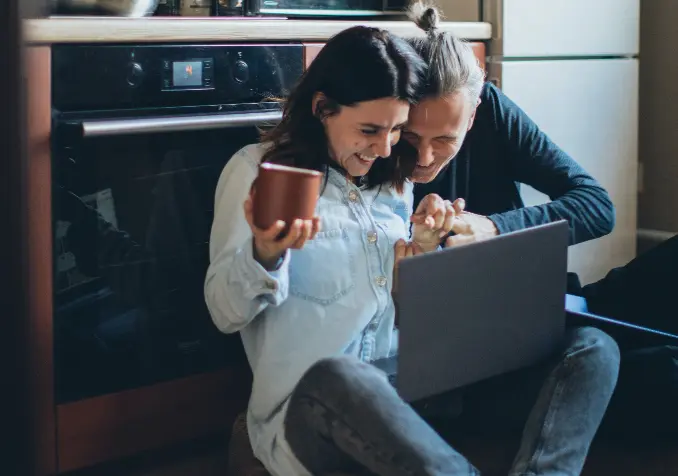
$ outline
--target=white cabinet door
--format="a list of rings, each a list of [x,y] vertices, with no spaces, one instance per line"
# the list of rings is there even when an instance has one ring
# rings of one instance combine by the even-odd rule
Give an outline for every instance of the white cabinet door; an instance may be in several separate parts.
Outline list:
[[[640,0],[484,0],[483,20],[492,23],[494,41],[490,44],[491,54],[507,57],[588,56],[603,55],[636,55],[639,49]]]
[[[490,72],[493,77],[501,78],[499,85],[507,96],[517,103],[559,146],[579,163],[608,190],[616,207],[617,219],[615,230],[609,236],[570,248],[570,269],[579,273],[583,281],[588,282],[600,278],[613,267],[624,264],[634,257],[636,248],[638,125],[638,59],[608,59],[603,60],[535,61],[518,61],[490,64]],[[522,195],[527,205],[543,204],[549,198],[528,187],[522,185]]]

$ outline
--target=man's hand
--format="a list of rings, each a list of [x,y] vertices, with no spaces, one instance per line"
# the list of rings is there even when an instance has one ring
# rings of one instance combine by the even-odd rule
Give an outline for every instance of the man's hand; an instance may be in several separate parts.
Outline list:
[[[428,252],[436,250],[441,244],[443,237],[453,230],[453,224],[455,217],[463,211],[464,201],[459,199],[452,203],[448,200],[444,200],[436,194],[429,194],[422,199],[415,212],[411,217],[411,222],[413,223],[412,242],[417,243],[423,252]]]
[[[497,236],[499,232],[495,224],[488,218],[484,216],[475,214],[468,212],[463,212],[455,217],[452,228],[455,235],[447,238],[445,242],[445,247],[451,247],[472,242],[481,241]]]

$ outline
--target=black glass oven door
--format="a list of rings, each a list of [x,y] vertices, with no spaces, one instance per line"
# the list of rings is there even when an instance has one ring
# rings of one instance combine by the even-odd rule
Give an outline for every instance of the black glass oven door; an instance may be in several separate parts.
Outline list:
[[[239,337],[221,335],[211,321],[204,302],[203,285],[208,262],[208,246],[217,180],[228,159],[244,145],[260,141],[260,127],[280,120],[280,110],[261,111],[187,116],[122,118],[101,120],[57,120],[53,158],[53,179],[55,372],[57,402],[62,403],[214,370],[227,365],[243,365],[244,358]]]

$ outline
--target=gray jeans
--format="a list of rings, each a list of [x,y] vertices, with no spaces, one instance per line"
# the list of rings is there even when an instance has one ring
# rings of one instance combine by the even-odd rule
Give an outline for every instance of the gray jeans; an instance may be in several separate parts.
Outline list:
[[[338,357],[317,362],[301,379],[291,397],[285,423],[287,441],[301,463],[315,476],[335,474],[395,476],[472,475],[481,474],[468,460],[452,448],[413,407],[403,401],[379,369],[349,357]],[[619,351],[615,342],[602,331],[592,328],[577,328],[568,331],[563,352],[547,364],[487,381],[464,389],[464,406],[459,425],[472,424],[477,415],[478,426],[497,424],[506,416],[510,422],[519,421],[522,427],[522,439],[510,475],[574,476],[580,474],[591,443],[603,416],[616,384],[619,367]]]

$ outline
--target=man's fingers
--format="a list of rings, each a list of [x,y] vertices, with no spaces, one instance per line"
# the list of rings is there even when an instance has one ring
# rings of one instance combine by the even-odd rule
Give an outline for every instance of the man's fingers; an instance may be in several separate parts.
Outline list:
[[[475,235],[472,227],[465,219],[465,213],[461,213],[463,214],[456,215],[453,221],[451,231],[458,235],[462,234],[467,235]]]
[[[454,209],[457,214],[461,214],[464,211],[465,207],[465,200],[462,198],[457,198],[452,204]]]
[[[451,231],[452,231],[456,214],[455,210],[452,204],[448,202],[446,205],[446,211],[444,221],[441,227],[440,226],[440,231],[439,235],[440,239]]]
[[[475,236],[473,235],[456,235],[447,238],[445,244],[446,248],[467,244],[476,241]]]
[[[433,217],[434,219],[434,223],[432,228],[435,230],[438,230],[442,228],[445,220],[447,211],[446,210],[446,206],[442,208],[437,210]]]

